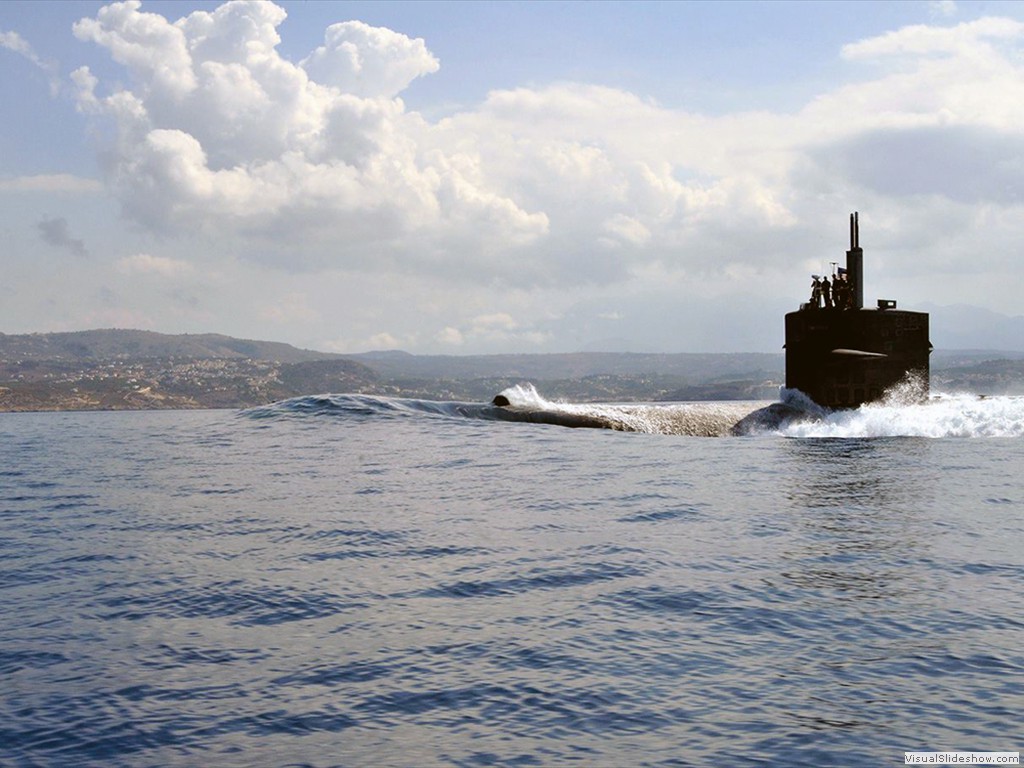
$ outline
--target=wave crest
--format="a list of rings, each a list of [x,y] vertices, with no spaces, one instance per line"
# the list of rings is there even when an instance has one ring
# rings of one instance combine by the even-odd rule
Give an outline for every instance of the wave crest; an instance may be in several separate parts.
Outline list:
[[[519,422],[681,436],[778,435],[789,437],[857,438],[870,437],[1024,437],[1024,397],[982,397],[966,394],[936,394],[925,402],[908,401],[898,390],[879,402],[844,411],[833,411],[820,407],[798,390],[781,390],[779,402],[707,402],[648,404],[569,403],[546,399],[532,384],[523,383],[501,391],[508,404],[445,402],[355,394],[325,394],[295,398],[242,411],[243,416],[254,419],[300,419],[320,417],[359,419],[426,417]]]

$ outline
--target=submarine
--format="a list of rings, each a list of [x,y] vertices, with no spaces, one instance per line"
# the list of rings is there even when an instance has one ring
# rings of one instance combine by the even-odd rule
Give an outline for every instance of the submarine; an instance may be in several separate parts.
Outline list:
[[[895,300],[879,299],[875,308],[865,308],[863,292],[863,250],[860,245],[858,212],[850,213],[850,248],[846,253],[846,267],[837,267],[831,282],[814,277],[811,300],[785,315],[785,386],[802,392],[819,405],[831,409],[850,409],[879,399],[899,384],[903,395],[914,401],[925,401],[929,394],[929,363],[932,346],[929,339],[929,315],[923,312],[899,310]]]
[[[902,402],[922,402],[928,399],[930,368],[929,314],[898,309],[896,300],[878,299],[875,308],[865,308],[863,296],[863,250],[860,245],[858,212],[850,213],[850,247],[846,254],[846,267],[840,267],[836,261],[831,281],[815,274],[811,299],[785,315],[785,388],[792,391],[784,400],[753,411],[733,423],[701,427],[691,434],[729,434],[737,436],[761,433],[789,422],[826,418],[828,411],[851,409],[882,399],[896,389]],[[567,426],[633,431],[637,428],[627,419],[617,419],[607,414],[571,412],[558,408],[542,409],[515,406],[507,395],[500,392],[480,413],[486,418]]]

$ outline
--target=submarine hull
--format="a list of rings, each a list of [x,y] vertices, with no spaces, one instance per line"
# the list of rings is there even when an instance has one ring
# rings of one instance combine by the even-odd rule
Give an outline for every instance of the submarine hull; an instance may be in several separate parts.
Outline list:
[[[786,387],[802,391],[818,404],[830,408],[852,408],[880,398],[887,390],[912,378],[911,393],[916,399],[927,399],[929,383],[929,355],[931,350],[927,313],[890,309],[819,309],[811,307],[787,314],[785,318],[786,340]]]

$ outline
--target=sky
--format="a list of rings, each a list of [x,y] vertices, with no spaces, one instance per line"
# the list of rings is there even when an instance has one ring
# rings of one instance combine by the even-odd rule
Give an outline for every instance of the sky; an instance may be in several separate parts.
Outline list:
[[[4,1],[0,13],[0,333],[136,328],[167,333],[219,333],[341,353],[394,349],[421,354],[541,353],[603,350],[646,352],[778,352],[783,342],[783,314],[807,300],[812,274],[830,272],[849,246],[848,214],[859,211],[867,305],[886,297],[909,309],[969,304],[1009,316],[1020,316],[1024,222],[1024,4],[995,2],[260,2]]]

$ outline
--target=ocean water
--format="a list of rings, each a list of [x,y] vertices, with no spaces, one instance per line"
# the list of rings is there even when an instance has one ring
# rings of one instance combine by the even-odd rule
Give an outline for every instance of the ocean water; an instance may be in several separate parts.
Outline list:
[[[757,404],[589,406],[549,403],[534,391],[516,391],[520,409],[596,416],[631,432],[508,422],[493,407],[340,395],[303,398],[250,411],[0,414],[0,766],[873,766],[902,764],[904,750],[1021,750],[1024,665],[1024,399],[947,396],[916,406],[891,404],[776,425],[751,436],[731,437],[720,427]]]

